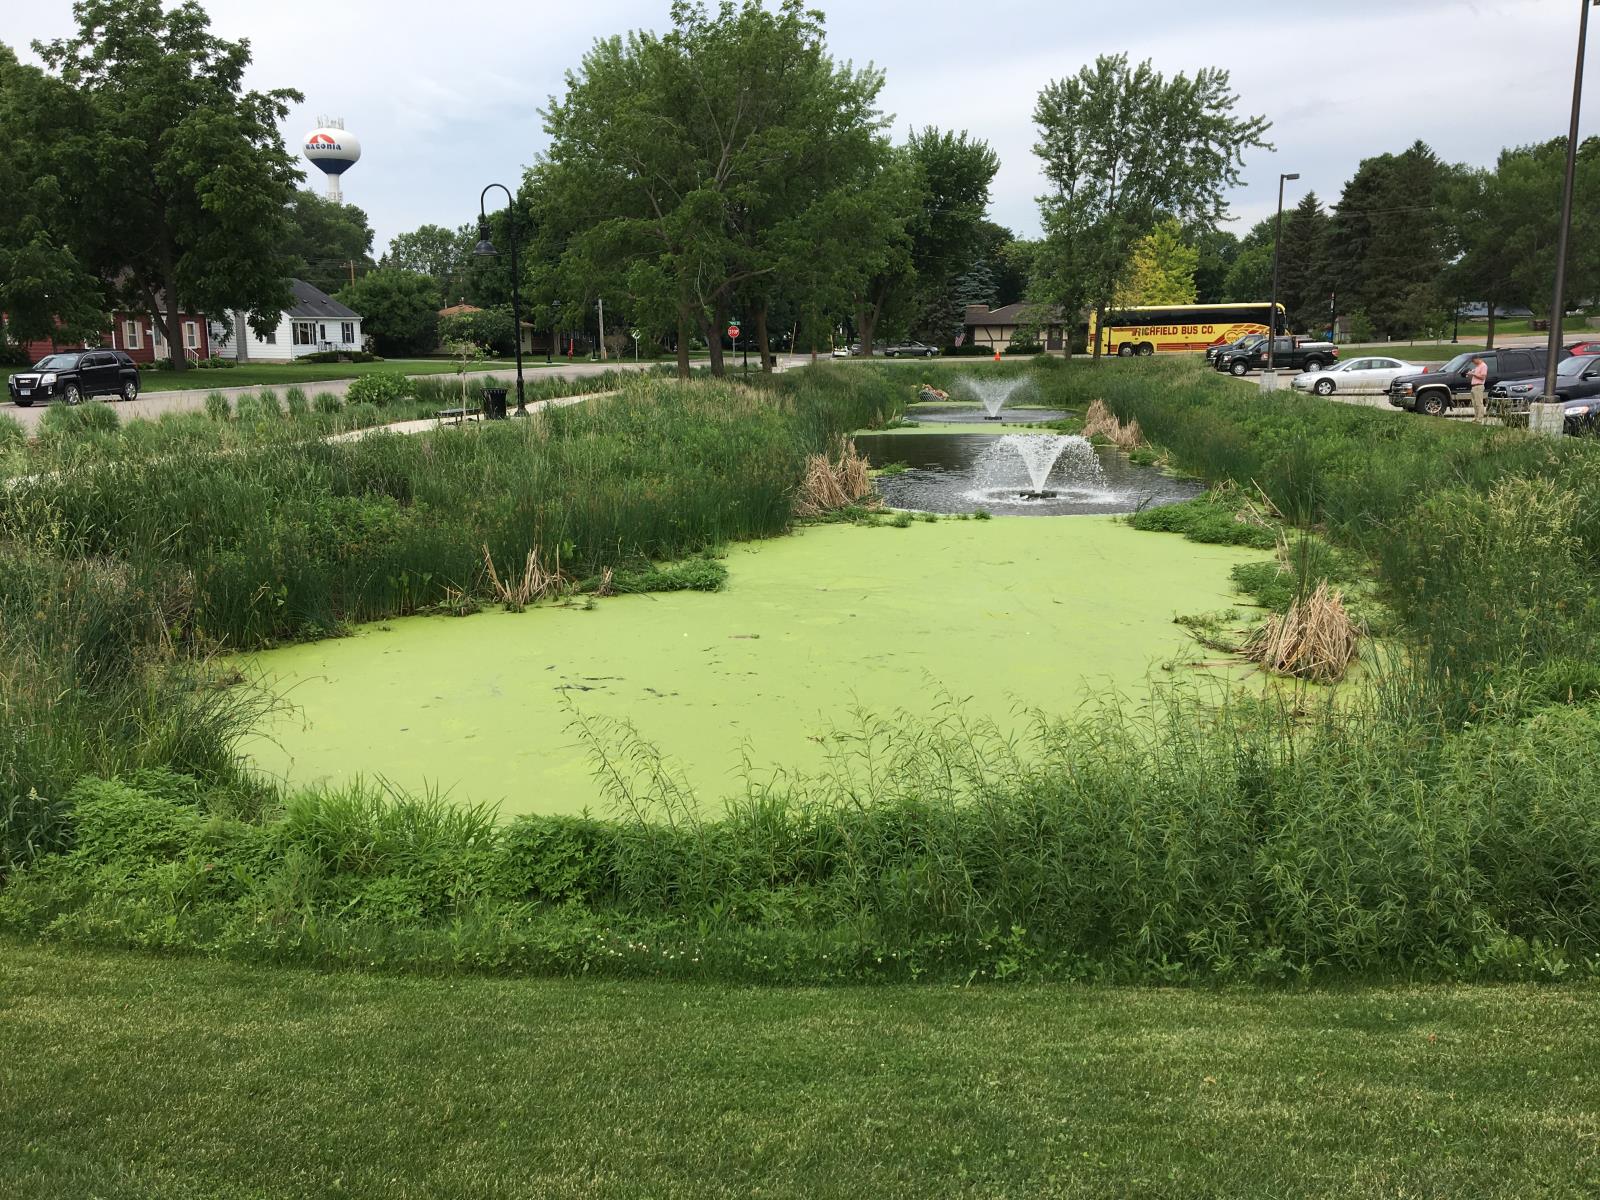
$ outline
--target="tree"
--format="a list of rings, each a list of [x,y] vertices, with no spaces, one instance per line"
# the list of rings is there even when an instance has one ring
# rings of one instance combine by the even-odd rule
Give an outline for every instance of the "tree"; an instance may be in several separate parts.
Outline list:
[[[488,348],[496,354],[513,355],[516,349],[516,330],[513,315],[509,307],[496,307],[478,311],[453,314],[440,318],[438,322],[438,339],[445,344],[465,342]]]
[[[1290,328],[1317,333],[1327,326],[1331,316],[1330,298],[1332,287],[1329,274],[1328,245],[1331,222],[1314,192],[1308,192],[1285,219],[1279,269],[1279,301],[1284,304]]]
[[[87,103],[91,128],[54,146],[78,212],[74,234],[87,265],[98,270],[117,299],[165,316],[167,344],[180,348],[180,313],[245,310],[262,333],[274,325],[290,300],[289,262],[282,245],[284,213],[300,174],[277,129],[300,94],[291,90],[244,91],[243,78],[250,61],[249,44],[215,37],[203,8],[192,0],[166,10],[159,0],[78,0],[72,7],[78,30],[72,37],[34,46],[51,70]],[[178,353],[173,366],[187,365]]]
[[[1256,223],[1241,240],[1223,286],[1223,300],[1233,302],[1261,302],[1268,300],[1271,289],[1272,255],[1276,219],[1269,217]]]
[[[770,12],[755,0],[722,4],[714,15],[702,4],[677,0],[666,35],[640,33],[598,41],[544,112],[551,147],[525,180],[522,199],[535,214],[531,282],[541,308],[560,302],[565,312],[585,310],[599,292],[625,297],[644,326],[677,334],[680,371],[687,373],[689,333],[696,330],[710,347],[713,373],[723,372],[721,329],[738,305],[753,305],[758,341],[764,341],[765,314],[779,280],[790,295],[804,293],[812,308],[841,289],[839,277],[855,259],[846,244],[872,217],[864,188],[882,154],[877,100],[882,74],[835,64],[827,52],[820,16],[789,0]]]
[[[290,202],[284,249],[293,260],[292,275],[330,294],[345,286],[353,272],[367,270],[373,266],[371,255],[373,236],[366,213],[358,207],[329,200],[313,192],[302,189],[295,192]]]
[[[77,96],[61,82],[19,62],[11,49],[0,43],[0,178],[10,182],[0,190],[0,352],[10,336],[18,340],[55,339],[66,342],[90,340],[106,323],[101,285],[63,235],[73,224],[74,200],[70,182],[61,179],[56,146],[82,137],[90,117]]]
[[[879,271],[863,279],[855,298],[856,326],[863,354],[871,355],[875,331],[884,317],[908,325],[931,318],[943,326],[954,279],[972,265],[975,245],[988,207],[990,186],[999,166],[998,157],[983,140],[930,127],[913,133],[901,154],[901,170],[891,194],[904,230],[903,251],[886,257]]]
[[[466,225],[453,229],[434,224],[424,224],[417,229],[394,236],[381,262],[383,266],[426,275],[440,281],[439,299],[440,308],[459,303],[480,303],[468,284],[473,276],[472,252],[477,240],[476,226]]]
[[[1199,261],[1199,251],[1184,242],[1182,225],[1176,220],[1170,218],[1161,222],[1148,234],[1135,244],[1127,272],[1118,290],[1115,301],[1118,306],[1173,304],[1191,304],[1196,302],[1195,272]]]
[[[1226,288],[1228,275],[1240,252],[1240,240],[1233,232],[1202,226],[1189,228],[1187,239],[1196,247],[1198,258],[1195,273],[1196,299],[1198,303],[1208,304],[1219,303],[1228,298]]]
[[[1341,311],[1362,310],[1380,336],[1410,337],[1441,320],[1446,303],[1440,291],[1448,250],[1448,233],[1444,215],[1454,171],[1440,161],[1426,144],[1418,141],[1401,154],[1386,154],[1364,160],[1343,190],[1332,217],[1328,240],[1331,274]]]
[[[1246,150],[1265,147],[1266,118],[1233,116],[1236,102],[1227,71],[1205,68],[1192,78],[1180,73],[1169,81],[1145,62],[1130,70],[1126,55],[1102,56],[1075,76],[1050,83],[1039,96],[1034,115],[1040,138],[1035,147],[1051,190],[1040,202],[1047,237],[1055,241],[1047,276],[1055,281],[1057,306],[1074,313],[1087,298],[1104,314],[1136,241],[1150,231],[1163,213],[1183,223],[1216,224],[1225,217],[1224,189],[1238,183]],[[1061,264],[1070,264],[1072,276],[1061,274]]]
[[[372,336],[379,352],[386,357],[427,353],[435,347],[439,320],[436,304],[437,282],[430,277],[396,269],[379,267],[337,293],[338,300],[361,315],[364,332]]]

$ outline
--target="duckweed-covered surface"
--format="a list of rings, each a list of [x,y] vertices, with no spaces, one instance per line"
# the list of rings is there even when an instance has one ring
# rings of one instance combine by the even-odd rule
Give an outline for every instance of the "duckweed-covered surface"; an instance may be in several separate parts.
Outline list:
[[[675,762],[706,801],[737,787],[743,760],[809,771],[825,766],[829,752],[848,752],[852,711],[930,713],[948,697],[1024,728],[1028,706],[1059,713],[1107,689],[1137,693],[1198,651],[1173,616],[1230,605],[1229,567],[1264,554],[1134,531],[1111,519],[919,521],[906,528],[827,526],[730,550],[730,584],[724,592],[626,596],[514,614],[487,612],[468,618],[418,617],[362,627],[352,636],[253,655],[249,667],[292,704],[246,746],[259,770],[298,784],[379,776],[409,790],[436,785],[458,798],[502,803],[505,813],[605,811],[590,757],[572,724],[577,714],[630,721]]]

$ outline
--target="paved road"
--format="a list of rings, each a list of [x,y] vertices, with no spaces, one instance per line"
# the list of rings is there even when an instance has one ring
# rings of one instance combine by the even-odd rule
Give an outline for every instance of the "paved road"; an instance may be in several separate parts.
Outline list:
[[[207,397],[213,390],[219,391],[232,403],[243,395],[260,393],[266,385],[227,388],[203,388],[147,394],[130,403],[115,401],[117,412],[125,419],[155,419],[168,412],[203,411]],[[633,363],[583,363],[541,368],[526,373],[525,377],[530,383],[550,377],[571,379],[594,375],[614,368],[637,369]],[[47,406],[39,405],[25,408],[8,403],[1,411],[15,418],[28,430],[33,430],[42,419]],[[343,396],[354,379],[343,379],[316,383],[297,384],[309,395],[329,393]],[[472,378],[495,376],[509,383],[514,377],[514,369],[499,368],[470,374]],[[432,374],[412,378],[452,381],[456,376]],[[287,388],[277,387],[280,397]],[[645,363],[639,366],[646,369],[653,364]]]

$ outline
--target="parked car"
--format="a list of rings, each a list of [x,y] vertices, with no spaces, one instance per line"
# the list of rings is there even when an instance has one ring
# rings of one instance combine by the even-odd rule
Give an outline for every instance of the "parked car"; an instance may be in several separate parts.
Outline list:
[[[1253,333],[1245,335],[1233,342],[1210,347],[1205,352],[1205,360],[1208,365],[1215,365],[1216,358],[1221,354],[1252,349],[1264,341],[1266,336],[1264,333]]]
[[[1395,407],[1435,415],[1443,415],[1452,407],[1470,403],[1471,391],[1470,371],[1474,359],[1482,358],[1488,369],[1486,384],[1491,392],[1500,380],[1542,378],[1548,361],[1548,350],[1543,347],[1518,347],[1461,353],[1427,374],[1401,375],[1392,380],[1389,389],[1389,403]],[[1563,348],[1561,358],[1569,357],[1568,352]]]
[[[938,350],[919,341],[909,339],[888,345],[884,350],[885,357],[912,356],[932,357],[938,355]]]
[[[1600,354],[1600,339],[1578,341],[1566,347],[1574,355]]]
[[[1579,400],[1600,395],[1600,348],[1595,353],[1570,357],[1558,363],[1554,399],[1558,401]],[[1519,379],[1506,379],[1494,384],[1489,394],[1499,400],[1509,401],[1516,407],[1522,407],[1533,401],[1545,399],[1546,379],[1542,376]]]
[[[1398,376],[1427,372],[1426,366],[1388,357],[1356,358],[1321,370],[1303,372],[1292,379],[1291,386],[1298,391],[1312,392],[1320,396],[1339,394],[1378,394],[1387,392],[1391,381]]]
[[[1288,368],[1300,371],[1318,371],[1336,362],[1340,352],[1334,343],[1297,336],[1281,336],[1273,339],[1273,361],[1275,368]],[[1241,378],[1252,369],[1267,367],[1267,340],[1264,336],[1255,346],[1241,350],[1230,350],[1217,356],[1213,361],[1215,368]]]
[[[852,344],[848,346],[837,346],[832,352],[832,356],[836,358],[845,358],[857,355],[861,352],[859,344]]]
[[[8,392],[16,405],[27,407],[38,401],[49,402],[57,398],[70,405],[75,405],[94,395],[113,395],[129,401],[136,399],[140,391],[141,377],[137,364],[122,350],[94,349],[53,353],[38,361],[30,370],[12,374],[8,380]]]

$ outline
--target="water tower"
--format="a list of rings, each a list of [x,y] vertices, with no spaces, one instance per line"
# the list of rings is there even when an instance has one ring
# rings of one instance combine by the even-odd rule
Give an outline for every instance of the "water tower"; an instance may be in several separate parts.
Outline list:
[[[325,173],[328,181],[327,196],[333,202],[342,203],[340,180],[342,174],[361,159],[360,141],[344,129],[342,119],[319,117],[319,126],[307,135],[304,150],[305,157],[318,169]]]

